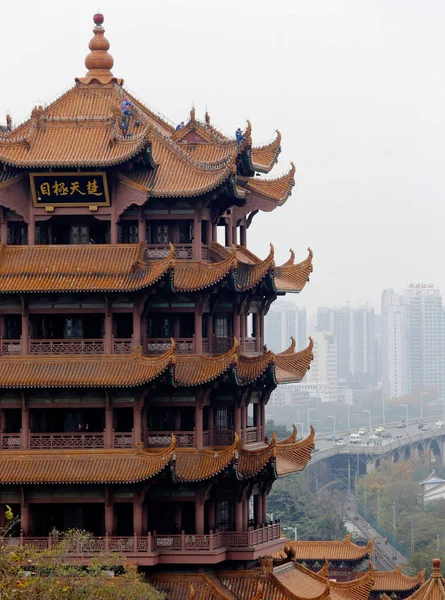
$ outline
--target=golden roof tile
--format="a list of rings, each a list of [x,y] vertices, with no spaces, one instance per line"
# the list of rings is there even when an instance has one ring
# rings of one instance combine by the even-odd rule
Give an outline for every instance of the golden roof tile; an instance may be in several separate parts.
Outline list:
[[[184,355],[178,354],[175,359],[174,376],[176,385],[186,387],[199,385],[213,380],[220,376],[236,365],[239,359],[239,341],[234,337],[234,343],[231,349],[222,355],[211,356],[201,355]]]
[[[276,137],[270,142],[268,144],[255,146],[251,148],[251,158],[253,169],[258,172],[267,173],[270,171],[277,161],[281,150],[281,134],[277,129],[276,133]]]
[[[102,450],[64,450],[59,452],[54,450],[10,451],[0,451],[0,484],[32,484],[55,483],[59,484],[104,483],[134,483],[151,478],[159,473],[172,461],[175,449],[175,442],[167,448],[157,451],[136,449]]]
[[[283,476],[303,470],[306,466],[310,459],[314,448],[315,430],[311,425],[311,433],[305,438],[299,441],[288,441],[284,440],[276,445],[276,454],[277,476]]]
[[[406,592],[413,591],[421,586],[425,581],[425,570],[420,571],[417,575],[411,576],[404,574],[401,565],[392,571],[374,571],[373,578],[374,579],[373,588],[373,592],[386,592],[391,595],[394,592]],[[354,572],[355,577],[360,577],[364,574],[360,572]]]
[[[142,244],[124,245],[104,245],[92,244],[88,245],[46,246],[6,246],[2,244],[0,248],[0,290],[4,293],[26,293],[99,291],[104,292],[135,291],[152,285],[160,279],[171,267],[173,256],[173,248],[167,257],[157,262],[144,261],[144,249]]]
[[[304,288],[305,284],[309,281],[309,277],[313,270],[312,260],[313,258],[313,254],[312,249],[308,248],[309,255],[305,260],[297,264],[290,263],[290,261],[279,267],[275,267],[274,272],[274,284],[277,291],[282,292],[299,292]],[[293,255],[291,250],[291,260]]]
[[[275,365],[275,376],[278,383],[287,383],[293,381],[301,381],[309,368],[313,358],[313,342],[312,338],[309,338],[309,344],[307,348],[296,353],[284,354],[279,354],[275,355],[274,363]]]
[[[335,541],[288,541],[287,545],[296,561],[302,562],[309,561],[321,561],[325,560],[332,561],[360,561],[372,556],[374,549],[374,542],[370,541],[366,546],[360,546],[351,542],[351,536],[347,535],[343,540]]]
[[[156,573],[149,576],[148,580],[155,588],[164,593],[169,600],[191,600],[192,597],[196,600],[234,600],[235,597],[228,590],[226,592],[215,585],[212,574],[170,573]],[[194,597],[191,594],[191,588],[193,588]]]
[[[169,368],[173,359],[174,343],[171,348],[161,356],[149,357],[143,356],[141,349],[136,349],[133,354],[125,355],[52,356],[0,356],[0,389],[11,388],[23,389],[34,388],[129,387],[141,386],[153,380]]]
[[[440,563],[441,565],[440,559],[436,558],[432,562],[433,568],[430,577],[412,594],[407,598],[410,600],[443,600],[445,597],[445,580],[441,572]],[[381,599],[389,600],[387,594],[382,594]]]
[[[295,167],[292,162],[291,168],[288,173],[278,177],[269,179],[261,178],[252,178],[248,180],[245,189],[248,191],[261,197],[272,201],[279,206],[283,205],[291,194],[292,189],[295,184],[294,176],[295,174]]]

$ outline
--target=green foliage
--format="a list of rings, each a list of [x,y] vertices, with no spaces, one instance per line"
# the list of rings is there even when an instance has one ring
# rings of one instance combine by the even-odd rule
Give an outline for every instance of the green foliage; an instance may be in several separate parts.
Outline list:
[[[273,419],[268,419],[266,425],[266,434],[270,440],[272,436],[272,432],[275,432],[278,441],[279,440],[284,439],[292,433],[292,431],[288,430],[286,426],[282,424],[276,424]]]
[[[398,542],[408,549],[414,549],[407,566],[407,572],[414,574],[421,569],[430,567],[432,558],[445,554],[445,500],[440,500],[423,505],[422,490],[418,482],[427,477],[431,471],[431,464],[419,461],[402,461],[395,463],[384,461],[381,466],[371,473],[360,478],[357,491],[360,504],[368,510],[377,522],[395,537]],[[435,465],[436,474],[442,476],[443,469]]]
[[[280,518],[282,529],[286,527],[297,527],[298,539],[313,540],[325,540],[342,539],[346,533],[338,508],[338,497],[336,491],[312,493],[308,486],[306,481],[300,473],[277,481],[274,485],[268,499],[268,510],[273,513],[274,519]],[[294,539],[294,533],[284,531],[289,539]]]
[[[31,546],[22,547],[10,545],[9,537],[17,521],[7,506],[7,526],[0,530],[0,599],[5,600],[138,600],[161,600],[166,597],[144,581],[137,572],[137,568],[126,564],[126,559],[116,553],[103,554],[90,560],[87,557],[91,535],[81,530],[70,530],[53,538],[52,548],[40,550]],[[112,576],[115,571],[122,574]]]

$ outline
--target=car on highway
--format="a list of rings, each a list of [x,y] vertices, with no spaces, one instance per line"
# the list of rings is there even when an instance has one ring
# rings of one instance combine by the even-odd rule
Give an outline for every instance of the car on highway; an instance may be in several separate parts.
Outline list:
[[[335,442],[336,447],[337,446],[346,446],[346,442],[342,439],[340,439]]]
[[[401,428],[405,428],[406,426],[405,420],[401,422],[397,423],[396,427],[400,429]]]
[[[367,431],[366,428],[360,428],[358,431],[358,435],[361,436],[366,435]]]
[[[381,426],[380,426],[376,428],[375,431],[376,434],[380,434],[384,432],[385,432],[385,427]]]
[[[393,435],[392,433],[388,431],[384,431],[384,432],[380,434],[382,435],[379,437],[388,439],[393,437]]]
[[[421,424],[423,425],[419,425],[419,429],[422,431],[427,431],[428,429],[428,425],[426,424]]]
[[[436,421],[435,426],[436,428],[440,428],[445,427],[445,422],[441,420],[437,420],[439,421]]]
[[[327,442],[328,441],[332,441],[336,442],[342,440],[343,440],[343,438],[339,436],[335,435],[330,435],[325,438]]]
[[[356,433],[353,433],[351,434],[350,435],[349,441],[351,444],[356,443],[360,443],[362,442],[362,438],[360,434]]]
[[[372,433],[370,434],[368,439],[371,440],[375,440],[379,439],[379,436],[374,433]]]

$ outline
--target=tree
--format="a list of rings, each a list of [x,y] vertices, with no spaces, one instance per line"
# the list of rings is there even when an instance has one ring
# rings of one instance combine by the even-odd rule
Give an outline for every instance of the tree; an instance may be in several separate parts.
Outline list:
[[[142,576],[137,573],[137,567],[126,564],[126,559],[117,553],[102,554],[92,559],[87,558],[88,550],[92,543],[91,535],[84,531],[72,530],[53,536],[53,543],[51,549],[41,549],[31,546],[22,547],[15,545],[16,538],[9,537],[18,521],[8,509],[5,514],[7,522],[6,526],[0,530],[0,599],[5,600],[93,600],[163,600],[165,596],[143,581]]]

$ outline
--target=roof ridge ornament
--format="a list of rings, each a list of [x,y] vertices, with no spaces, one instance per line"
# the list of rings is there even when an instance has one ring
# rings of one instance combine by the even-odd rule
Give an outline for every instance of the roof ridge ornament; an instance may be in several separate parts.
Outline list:
[[[114,77],[111,71],[114,64],[114,59],[108,52],[110,45],[109,41],[105,37],[105,31],[103,27],[104,17],[102,13],[97,13],[92,17],[95,24],[93,31],[94,35],[89,44],[90,51],[85,60],[85,65],[88,70],[85,77],[81,78],[76,78],[76,81],[85,84],[96,83],[105,84],[116,83],[122,86],[123,80]]]

